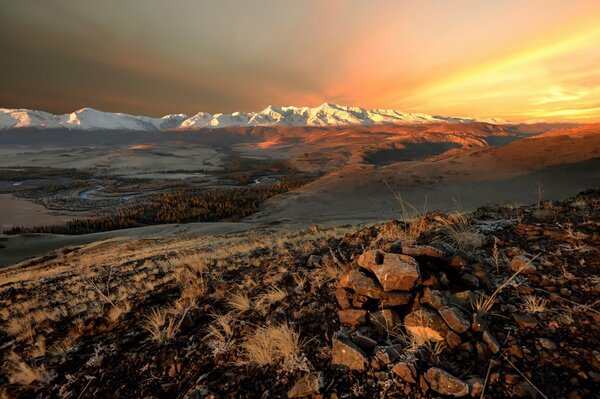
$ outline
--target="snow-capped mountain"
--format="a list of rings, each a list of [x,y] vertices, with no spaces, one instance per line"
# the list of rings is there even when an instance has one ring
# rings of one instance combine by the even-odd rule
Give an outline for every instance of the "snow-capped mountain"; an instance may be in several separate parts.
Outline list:
[[[325,103],[318,107],[288,107],[270,106],[259,112],[236,112],[229,114],[213,114],[202,112],[190,117],[183,114],[168,115],[161,118],[157,118],[99,111],[91,108],[84,108],[65,115],[54,115],[47,112],[23,109],[10,109],[0,108],[0,130],[26,127],[47,129],[62,128],[77,130],[131,130],[135,131],[178,130],[193,130],[207,127],[214,128],[237,126],[364,126],[383,124],[412,124],[435,123],[466,123],[480,121],[474,118],[463,118],[439,116],[431,116],[426,114],[406,113],[394,110],[378,109],[366,109]],[[499,124],[505,121],[494,119],[483,121]]]

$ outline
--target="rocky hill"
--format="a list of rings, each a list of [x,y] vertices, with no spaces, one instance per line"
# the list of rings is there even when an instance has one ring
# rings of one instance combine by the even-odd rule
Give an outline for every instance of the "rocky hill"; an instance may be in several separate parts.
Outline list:
[[[600,191],[588,191],[563,202],[547,202],[525,207],[485,207],[471,214],[430,213],[369,227],[312,228],[287,234],[270,230],[218,237],[189,237],[101,242],[81,247],[66,248],[0,271],[1,328],[0,345],[4,361],[0,378],[1,394],[10,397],[153,397],[176,398],[259,397],[317,398],[380,397],[593,397],[600,389],[600,253]]]

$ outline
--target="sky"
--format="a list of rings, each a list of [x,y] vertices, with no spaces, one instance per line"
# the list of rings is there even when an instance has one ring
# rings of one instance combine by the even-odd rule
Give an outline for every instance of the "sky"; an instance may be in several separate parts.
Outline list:
[[[588,122],[600,122],[600,1],[477,0],[368,0],[218,0],[191,1],[178,0],[22,0],[0,2],[0,107],[38,109],[61,114],[88,106],[106,111],[159,116],[172,113],[258,111],[269,105],[317,106],[324,102],[369,108],[383,108],[439,115],[493,117],[514,121],[538,120]]]

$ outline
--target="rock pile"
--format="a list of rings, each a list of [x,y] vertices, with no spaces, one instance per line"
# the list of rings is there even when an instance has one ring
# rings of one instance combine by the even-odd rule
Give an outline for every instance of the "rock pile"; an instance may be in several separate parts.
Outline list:
[[[484,291],[492,286],[489,275],[481,265],[469,265],[468,254],[460,254],[444,242],[435,241],[428,245],[419,245],[411,241],[400,241],[392,244],[385,250],[367,250],[340,276],[335,296],[341,309],[337,312],[340,322],[343,326],[333,338],[332,364],[349,370],[364,371],[369,368],[373,370],[388,370],[407,383],[418,385],[423,391],[432,390],[440,394],[458,397],[468,395],[478,381],[468,383],[439,368],[433,367],[421,370],[414,352],[422,344],[427,342],[442,343],[451,348],[458,348],[475,351],[483,358],[501,350],[498,339],[488,327],[484,319],[473,310],[477,290]]]

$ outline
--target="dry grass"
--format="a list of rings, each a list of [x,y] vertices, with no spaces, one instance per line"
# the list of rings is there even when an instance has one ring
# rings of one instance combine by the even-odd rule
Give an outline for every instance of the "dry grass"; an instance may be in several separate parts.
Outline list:
[[[456,212],[449,215],[448,219],[445,219],[446,225],[444,229],[447,236],[454,244],[457,248],[465,250],[472,250],[481,248],[485,240],[485,236],[471,226],[467,217],[462,213]]]
[[[251,309],[252,303],[247,293],[243,292],[239,292],[230,295],[227,301],[229,308],[235,311],[242,313],[247,311]]]
[[[6,360],[6,366],[4,370],[11,384],[25,385],[26,386],[36,383],[45,384],[49,383],[54,377],[51,373],[47,372],[44,366],[37,367],[31,366],[21,359],[18,355],[11,351]]]
[[[525,311],[529,313],[541,313],[547,311],[548,300],[534,295],[527,295],[523,297],[523,306]]]
[[[298,333],[291,328],[286,322],[277,326],[269,325],[257,328],[255,332],[244,341],[242,348],[244,353],[245,363],[261,366],[267,366],[282,362],[284,364],[289,366],[297,363],[299,359],[302,345]]]
[[[156,342],[163,344],[173,339],[176,335],[181,321],[178,323],[174,316],[169,314],[168,310],[162,309],[152,309],[149,314],[145,318],[143,324],[143,328],[149,333],[152,339]]]
[[[271,305],[275,303],[279,302],[285,299],[288,294],[286,290],[279,288],[272,287],[265,292],[257,296],[255,306],[256,310],[262,313],[266,313]]]
[[[213,323],[209,324],[207,328],[207,334],[205,338],[213,350],[213,354],[218,354],[227,352],[232,347],[234,331],[232,325],[234,320],[230,314],[213,314]]]
[[[501,291],[511,284],[513,280],[535,260],[539,256],[537,255],[531,259],[518,270],[508,278],[505,282],[498,286],[491,296],[487,297],[481,294],[474,303],[474,307],[476,311],[480,316],[484,316],[489,313],[491,309],[494,305],[497,297]]]

